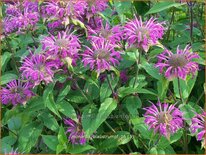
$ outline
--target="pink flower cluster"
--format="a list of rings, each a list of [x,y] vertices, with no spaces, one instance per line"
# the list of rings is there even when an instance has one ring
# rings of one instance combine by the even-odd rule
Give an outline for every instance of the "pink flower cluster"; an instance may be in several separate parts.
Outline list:
[[[6,16],[3,21],[3,25],[4,27],[5,33],[11,33],[16,31],[20,33],[25,31],[32,30],[34,29],[36,25],[39,20],[38,6],[38,2],[37,1],[33,2],[32,1],[24,0],[23,2],[19,1],[15,1],[17,2],[11,4],[9,3],[7,4],[6,15]]]

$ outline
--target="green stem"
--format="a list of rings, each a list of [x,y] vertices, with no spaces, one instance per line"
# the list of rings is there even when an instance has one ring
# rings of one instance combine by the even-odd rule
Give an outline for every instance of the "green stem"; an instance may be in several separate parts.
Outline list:
[[[82,95],[87,101],[89,104],[93,104],[93,101],[90,100],[83,91],[80,87],[75,79],[73,79],[73,81],[75,85]]]
[[[197,105],[205,93],[204,90],[201,95],[199,97],[195,104],[193,106]]]
[[[182,95],[180,82],[180,78],[179,77],[177,78],[178,82],[178,89],[180,97],[180,99],[183,105],[184,103]]]
[[[113,97],[115,94],[114,90],[113,89],[110,81],[108,75],[108,74],[107,72],[106,77],[107,81],[112,92]]]
[[[167,38],[167,42],[169,39],[171,28],[171,24],[173,23],[174,19],[175,15],[174,17],[175,13],[175,8],[173,6],[172,11],[172,15],[169,25],[167,33],[166,32]]]
[[[134,88],[137,82],[139,70],[139,66],[141,58],[141,52],[139,52],[138,60],[136,61],[137,65],[137,69],[134,82],[133,84],[133,88]]]
[[[186,121],[184,121],[184,126],[183,141],[184,145],[183,150],[187,155],[188,151],[188,140],[187,133],[187,129],[186,124],[187,126]],[[180,97],[182,104],[185,104],[182,97],[181,89],[180,80],[178,76],[178,88]]]
[[[1,126],[4,128],[8,130],[12,133],[17,137],[18,137],[16,133],[11,130],[7,127],[5,126]]]
[[[154,146],[156,146],[160,140],[161,138],[161,134],[159,134],[158,138],[154,144]]]

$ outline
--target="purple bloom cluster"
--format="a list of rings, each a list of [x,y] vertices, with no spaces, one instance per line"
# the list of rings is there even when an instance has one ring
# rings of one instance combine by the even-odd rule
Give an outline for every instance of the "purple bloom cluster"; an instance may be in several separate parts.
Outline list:
[[[59,66],[61,66],[61,59],[68,57],[72,59],[74,64],[76,60],[76,57],[77,59],[79,54],[78,53],[81,47],[80,42],[77,36],[76,37],[73,33],[69,33],[71,32],[67,30],[65,31],[59,32],[57,36],[55,36],[51,35],[42,39],[41,42],[43,46],[43,50],[47,52],[45,53],[49,56],[51,56],[55,57],[57,62],[60,62]]]
[[[136,16],[134,20],[131,20],[126,23],[124,31],[125,31],[125,38],[128,42],[129,46],[134,46],[138,48],[142,48],[145,52],[147,52],[150,46],[157,44],[158,40],[163,38],[165,27],[164,29],[163,23],[158,23],[156,19],[152,17],[147,21],[143,22],[140,16],[139,20]]]
[[[52,79],[54,75],[54,69],[56,69],[58,68],[57,64],[52,62],[53,61],[47,61],[47,57],[43,54],[31,54],[31,56],[26,57],[23,62],[22,66],[20,67],[20,71],[22,71],[22,75],[34,83],[34,86],[38,85],[43,81],[47,84],[53,81]]]
[[[34,95],[31,89],[32,89],[32,87],[31,83],[27,82],[23,82],[23,80],[19,80],[14,80],[8,83],[6,87],[1,89],[0,93],[2,104],[7,104],[12,103],[13,105],[22,104],[26,104],[27,101]]]
[[[115,65],[119,64],[121,57],[119,52],[115,51],[115,46],[111,44],[111,42],[104,39],[100,39],[100,38],[96,41],[91,41],[92,47],[93,48],[86,46],[85,45],[86,49],[82,55],[83,56],[82,61],[84,63],[84,67],[85,66],[89,65],[91,70],[95,70],[94,69],[99,73],[103,72],[106,70],[110,70],[111,66],[115,66]]]
[[[158,133],[168,138],[173,134],[177,132],[179,129],[183,127],[183,122],[182,113],[179,109],[174,106],[176,105],[170,105],[166,103],[163,104],[158,101],[158,102],[155,106],[152,102],[152,104],[150,107],[144,108],[146,111],[146,113],[144,115],[145,119],[145,123],[149,126],[149,129],[153,128],[156,134],[157,133]]]
[[[78,116],[78,122],[76,122],[73,120],[69,118],[70,119],[65,119],[64,121],[65,125],[68,125],[69,126],[66,132],[66,133],[70,133],[69,137],[68,138],[69,141],[73,144],[80,144],[82,145],[86,143],[85,133],[84,133],[81,123],[81,118],[82,117]]]
[[[177,46],[177,50],[175,54],[170,51],[166,49],[158,56],[158,61],[156,65],[155,65],[160,71],[162,73],[164,68],[166,68],[165,75],[168,78],[178,77],[182,79],[185,79],[188,74],[196,75],[195,74],[198,69],[198,65],[196,61],[195,63],[192,59],[199,58],[199,54],[190,52],[191,47],[189,45],[185,47],[184,50],[178,48]]]
[[[72,0],[68,1],[58,0],[49,0],[47,1],[46,1],[42,4],[41,9],[42,16],[48,20],[54,21],[54,20],[58,19],[58,21],[61,21],[61,24],[66,23],[71,19],[77,19],[85,23],[85,22],[89,24],[87,25],[91,25],[92,22],[96,22],[94,23],[97,24],[97,20],[100,18],[96,18],[94,15],[99,12],[104,11],[107,7],[108,6],[107,4],[108,0]],[[90,20],[92,19],[93,21]]]
[[[89,27],[88,28],[89,33],[90,35],[88,37],[89,40],[95,41],[101,38],[103,38],[109,41],[113,44],[115,44],[119,43],[122,39],[123,35],[122,28],[118,25],[117,25],[113,27],[111,27],[107,22],[105,26],[103,25],[103,21],[101,21],[101,27],[99,27],[99,28],[95,30]]]
[[[38,2],[31,2],[27,0],[22,1],[24,2],[18,1],[12,4],[7,4],[6,14],[7,14],[3,21],[4,29],[5,33],[11,33],[17,31],[20,33],[25,31],[34,29],[35,26],[39,19],[38,6]]]
[[[190,127],[190,129],[193,134],[197,132],[198,132],[197,135],[197,139],[198,141],[202,141],[203,142],[203,146],[205,147],[206,137],[205,139],[206,135],[206,123],[205,125],[206,121],[205,122],[206,118],[206,112],[201,113],[203,114],[198,114],[193,118],[192,119],[192,123]]]

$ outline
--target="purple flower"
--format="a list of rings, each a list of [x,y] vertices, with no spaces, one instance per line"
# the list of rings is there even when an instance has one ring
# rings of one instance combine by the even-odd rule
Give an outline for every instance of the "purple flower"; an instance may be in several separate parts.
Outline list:
[[[22,71],[22,75],[33,82],[34,82],[34,86],[38,85],[42,81],[43,81],[47,84],[53,81],[52,79],[54,75],[54,69],[57,69],[58,67],[56,63],[48,61],[46,56],[42,54],[35,54],[37,55],[32,54],[32,55],[25,58],[21,67],[20,66],[20,71]]]
[[[35,27],[35,26],[39,19],[38,6],[38,2],[29,2],[28,0],[24,0],[21,6],[21,3],[17,1],[16,3],[11,4],[7,4],[8,6],[6,10],[6,14],[7,14],[3,21],[4,29],[5,32],[7,33],[11,33],[16,31],[21,32],[26,30],[30,30]]]
[[[70,140],[72,144],[79,144],[84,145],[86,142],[85,133],[81,124],[81,118],[82,117],[78,116],[78,122],[76,122],[73,120],[69,118],[70,119],[65,119],[64,122],[64,124],[69,126],[66,132],[66,133],[70,133],[69,137],[68,138],[69,142]]]
[[[89,14],[91,11],[92,14],[96,14],[96,13],[104,11],[108,6],[108,0],[84,0],[87,1],[88,5],[88,9],[87,7],[88,10],[87,10]]]
[[[0,92],[1,100],[2,104],[7,104],[12,103],[14,105],[21,104],[25,105],[28,100],[34,95],[32,91],[31,90],[32,87],[30,83],[28,82],[23,82],[19,79],[20,80],[14,80],[8,83],[5,88],[2,88]]]
[[[50,33],[53,34],[55,34],[53,33],[57,30],[63,30],[64,28],[64,24],[63,26],[62,21],[58,20],[50,22],[47,24],[47,26],[48,28]]]
[[[205,122],[206,116],[206,112],[201,113],[203,114],[198,114],[194,117],[192,119],[192,123],[190,127],[191,134],[192,132],[193,134],[197,132],[198,132],[197,136],[197,140],[199,141],[203,140],[203,145],[205,148],[205,141],[206,131]]]
[[[87,8],[87,3],[85,1],[81,0],[75,0],[65,1],[49,0],[48,2],[44,2],[41,8],[43,17],[48,17],[60,19],[64,19],[66,17],[78,18],[82,16],[85,12],[86,6]]]
[[[199,56],[197,53],[193,53],[189,51],[191,48],[188,44],[184,49],[184,50],[179,49],[179,45],[177,48],[177,50],[175,54],[165,48],[164,52],[159,55],[158,56],[158,61],[155,67],[159,68],[160,73],[162,73],[164,68],[166,68],[165,75],[167,78],[178,77],[182,79],[185,79],[187,75],[192,73],[192,75],[194,75],[198,69],[198,65],[197,63],[192,61],[194,58],[199,58]]]
[[[57,33],[59,34],[56,37],[52,35],[51,35],[42,39],[41,42],[43,45],[43,50],[46,50],[48,55],[55,55],[59,58],[61,59],[62,58],[69,57],[73,59],[74,62],[78,56],[78,51],[79,53],[80,47],[81,47],[80,42],[77,36],[76,36],[72,33],[68,32],[68,30]]]
[[[149,126],[149,129],[153,128],[156,134],[157,132],[166,137],[169,138],[171,134],[172,134],[176,133],[179,129],[183,127],[183,122],[182,113],[179,109],[174,106],[176,105],[170,105],[166,103],[162,104],[158,101],[157,105],[152,104],[150,107],[144,108],[146,111],[146,113],[144,115],[145,119],[145,123]]]
[[[97,70],[98,73],[104,72],[106,70],[110,70],[111,66],[115,66],[118,64],[121,57],[119,52],[117,52],[114,50],[115,46],[110,43],[112,42],[106,41],[103,39],[99,39],[99,40],[91,42],[92,46],[92,48],[90,48],[87,46],[85,46],[86,48],[85,52],[81,55],[83,56],[82,62],[84,63],[84,67],[85,66],[89,65],[91,70]]]
[[[114,44],[120,42],[122,39],[123,34],[120,26],[118,25],[117,25],[113,27],[111,27],[107,22],[105,26],[104,27],[102,20],[101,21],[101,28],[95,30],[89,27],[88,28],[89,34],[88,39],[93,40],[97,40],[102,37],[103,38],[110,41],[110,42]]]
[[[150,46],[155,45],[158,41],[158,39],[162,39],[162,37],[164,34],[164,30],[163,23],[158,23],[155,18],[151,18],[147,21],[143,22],[141,18],[141,16],[138,20],[136,16],[135,19],[127,22],[124,28],[125,36],[125,38],[128,42],[130,47],[131,46],[135,46],[139,48],[141,48],[146,52],[147,52]]]
[[[23,5],[23,7],[28,9],[28,12],[38,12],[39,11],[38,8],[38,0],[30,1],[32,0],[24,0]]]
[[[60,1],[56,0],[47,0],[49,1],[43,2],[43,4],[41,8],[41,12],[43,17],[50,17],[50,16],[58,18],[62,18],[65,12],[66,12],[65,10],[65,6],[64,8],[65,3],[64,2],[61,6],[60,3],[61,5]]]
[[[87,23],[87,27],[91,28],[89,29],[97,30],[101,29],[102,25],[102,18],[98,17],[99,16],[95,16],[89,20],[87,20],[89,21],[85,23]]]

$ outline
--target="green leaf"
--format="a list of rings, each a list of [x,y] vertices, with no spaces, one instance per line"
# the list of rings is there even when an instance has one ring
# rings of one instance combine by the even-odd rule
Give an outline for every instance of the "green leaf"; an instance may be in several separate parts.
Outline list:
[[[18,79],[18,76],[16,74],[10,73],[3,73],[5,74],[1,76],[1,85],[7,84],[8,83],[13,80]]]
[[[56,154],[58,154],[62,152],[64,149],[65,151],[65,146],[61,145],[63,144],[58,144],[56,148]]]
[[[42,135],[43,140],[44,142],[51,150],[56,151],[57,146],[58,144],[58,140],[56,136],[48,135]]]
[[[153,154],[157,155],[158,153],[157,149],[158,148],[154,147],[150,149],[149,152],[151,154]]]
[[[136,10],[139,15],[144,15],[148,10],[149,12],[149,7],[146,2],[140,1],[133,1],[133,5],[135,6]]]
[[[193,76],[195,77],[189,76],[185,79],[187,80],[184,80],[180,79],[180,88],[182,95],[183,99],[184,99],[188,98],[193,88],[196,81],[197,75]],[[178,80],[177,78],[173,80],[173,83],[175,95],[176,97],[180,98],[178,86]]]
[[[131,6],[131,1],[119,1],[115,0],[114,3],[115,10],[116,10],[121,21],[121,23],[125,23],[126,17],[126,13],[131,14],[131,10],[132,4]]]
[[[60,113],[59,115],[58,109],[53,97],[53,94],[51,94],[49,95],[49,99],[50,100],[46,101],[46,104],[49,110],[53,112],[55,114],[61,119],[62,119]]]
[[[2,62],[1,63],[3,73],[5,69],[7,64],[8,63],[10,59],[12,54],[8,52],[6,52],[2,55],[1,60]]]
[[[64,100],[62,101],[61,102],[57,104],[58,110],[66,116],[76,121],[77,121],[77,118],[76,113],[74,109],[70,103]]]
[[[98,113],[95,119],[92,123],[92,125],[88,128],[85,129],[83,125],[83,127],[85,131],[86,135],[86,137],[88,137],[94,133],[94,131],[96,131],[99,126],[104,122],[114,109],[116,108],[117,104],[116,100],[115,100],[111,98],[107,98],[102,104],[101,102],[101,105],[99,109]]]
[[[159,75],[159,70],[153,66],[155,65],[153,64],[151,64],[145,61],[142,63],[142,66],[149,75],[156,79],[160,79],[161,77],[160,73]]]
[[[137,131],[138,130],[143,138],[147,139],[151,139],[151,136],[153,131],[148,129],[148,126],[144,123],[144,119],[146,118],[143,117],[136,117],[138,118],[131,119],[131,121],[134,126],[134,130]]]
[[[43,127],[43,125],[38,122],[33,122],[29,124],[23,128],[22,129],[19,134],[19,136],[18,143],[19,141],[18,150],[19,152],[30,153],[30,150],[35,146],[40,135],[42,131]]]
[[[128,95],[137,93],[137,90],[135,88],[129,87],[122,87],[118,89],[118,96],[122,98]]]
[[[87,94],[87,96],[91,96],[92,100],[97,99],[99,96],[99,91],[100,93],[99,87],[98,87],[94,84],[90,82],[86,81],[88,82],[85,83],[84,90]]]
[[[137,93],[142,94],[148,94],[152,95],[157,96],[157,94],[149,90],[142,88],[138,89],[137,88]]]
[[[63,100],[68,93],[69,93],[70,89],[70,85],[65,85],[67,86],[64,86],[63,90],[62,88],[57,98],[57,103]]]
[[[39,115],[38,117],[44,124],[47,128],[52,130],[53,131],[57,132],[59,128],[59,126],[56,120],[53,115],[50,114],[49,111],[45,111],[45,112]]]
[[[0,149],[1,153],[0,151],[1,154],[5,154],[11,152],[12,150],[12,149],[11,145],[8,144],[4,142],[2,142],[1,145]]]
[[[169,84],[170,80],[169,82],[166,78],[162,77],[161,77],[157,83],[158,96],[160,99],[161,100],[165,98],[167,93],[167,91]]]
[[[183,117],[187,122],[189,125],[191,123],[191,119],[195,116],[195,112],[194,114],[195,111],[191,105],[187,104],[181,104],[179,107],[180,109],[183,113]]]
[[[98,112],[98,110],[95,105],[91,104],[93,105],[89,105],[85,107],[84,108],[82,116],[81,120],[82,118],[82,123],[83,129],[89,129],[93,124],[91,123],[94,123],[96,117]]]
[[[45,107],[44,103],[43,98],[39,96],[36,96],[34,97],[28,101],[28,103],[24,106],[26,106],[25,111],[25,113],[34,113],[35,116],[37,114],[34,112],[37,112],[41,110],[45,109]]]
[[[7,144],[11,146],[12,145],[14,145],[17,140],[17,137],[11,136],[12,135],[8,136],[2,138],[2,142]]]
[[[78,25],[79,26],[83,29],[85,30],[86,36],[88,36],[87,28],[86,27],[84,23],[77,19],[73,19],[73,17],[71,20],[74,25]]]
[[[107,79],[105,79],[105,80],[101,86],[100,89],[100,101],[102,102],[112,94],[112,92],[109,86]],[[119,78],[115,76],[113,79],[109,74],[108,77],[111,83],[112,87],[113,90],[116,86],[119,80]]]
[[[113,134],[115,135],[108,135],[107,139],[102,141],[98,144],[96,148],[101,151],[107,150],[109,149],[118,147],[120,145],[127,144],[132,138],[132,137],[129,132],[125,131],[117,131],[117,132]]]
[[[156,13],[157,13],[170,8],[173,7],[178,7],[182,5],[184,5],[184,4],[172,2],[159,2],[153,5],[153,6],[145,15]]]
[[[78,104],[87,103],[87,100],[84,98],[79,90],[74,90],[76,91],[70,91],[67,96],[69,97],[67,98],[66,98],[69,102],[80,103]]]
[[[140,108],[141,108],[142,104],[140,98],[137,96],[128,96],[130,97],[126,97],[123,103],[125,103],[127,109],[131,115],[136,117],[138,114],[138,113],[137,109]]]
[[[177,141],[182,137],[183,133],[182,129],[181,131],[180,129],[178,132],[172,135],[171,134],[170,140],[170,144],[171,144]]]
[[[8,126],[10,130],[19,130],[21,127],[22,123],[20,118],[18,117],[12,117],[12,118],[8,120]]]
[[[66,133],[62,125],[59,129],[59,132],[57,138],[58,136],[58,140],[59,144],[63,145],[65,149],[67,148],[67,144],[68,140],[66,134],[64,133]]]
[[[68,152],[72,154],[79,154],[89,150],[95,150],[96,148],[90,145],[86,144],[84,145],[73,145],[72,148],[69,148]]]

